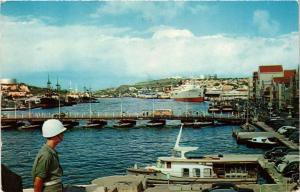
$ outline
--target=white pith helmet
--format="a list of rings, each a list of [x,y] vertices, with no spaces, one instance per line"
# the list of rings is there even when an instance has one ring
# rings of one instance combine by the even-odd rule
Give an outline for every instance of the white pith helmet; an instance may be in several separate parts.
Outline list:
[[[54,137],[54,136],[58,135],[66,130],[66,129],[60,121],[56,119],[50,119],[48,120],[47,120],[43,123],[42,130],[43,137],[48,138]]]

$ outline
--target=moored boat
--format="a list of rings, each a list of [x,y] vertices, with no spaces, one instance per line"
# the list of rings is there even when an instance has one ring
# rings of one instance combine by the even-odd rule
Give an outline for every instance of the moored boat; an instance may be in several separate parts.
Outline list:
[[[165,125],[166,123],[166,121],[162,119],[155,119],[153,120],[152,120],[148,122],[147,122],[146,126],[149,127],[161,127]]]
[[[40,127],[40,125],[32,125],[29,124],[25,125],[18,127],[19,130],[34,130]]]
[[[247,122],[245,124],[241,125],[241,129],[244,131],[247,131],[252,132],[256,130],[256,127],[253,125]]]
[[[196,128],[201,128],[202,127],[214,125],[214,123],[210,121],[202,122],[196,122],[198,121],[194,122],[193,127]]]
[[[113,125],[113,127],[118,128],[130,128],[135,126],[136,125],[136,121],[128,119],[123,119],[117,122],[117,123]]]
[[[96,120],[98,121],[94,120],[89,121],[86,125],[85,125],[82,127],[87,128],[101,128],[106,125],[107,125],[107,122],[106,121],[102,121]]]
[[[277,146],[278,144],[278,142],[277,141],[273,141],[271,138],[265,137],[255,137],[246,141],[246,145],[250,147],[272,147],[270,148]]]
[[[180,182],[195,183],[220,182],[222,181],[242,183],[255,183],[257,179],[257,161],[262,155],[218,155],[204,156],[197,158],[194,157],[190,158],[185,156],[185,153],[197,150],[199,147],[185,147],[179,146],[183,126],[181,126],[173,151],[173,155],[170,157],[159,157],[156,165],[143,168],[137,168],[136,166],[127,170],[129,173],[137,175],[142,174],[147,176],[147,178],[153,182],[162,183],[169,181],[173,183]]]

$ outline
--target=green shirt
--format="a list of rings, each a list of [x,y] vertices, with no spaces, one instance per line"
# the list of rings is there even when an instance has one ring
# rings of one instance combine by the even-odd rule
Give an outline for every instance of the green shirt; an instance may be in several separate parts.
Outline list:
[[[39,177],[45,182],[52,181],[61,178],[61,177],[63,173],[62,169],[59,163],[59,160],[57,152],[46,144],[44,144],[38,153],[35,159],[32,171],[33,181],[35,177]]]

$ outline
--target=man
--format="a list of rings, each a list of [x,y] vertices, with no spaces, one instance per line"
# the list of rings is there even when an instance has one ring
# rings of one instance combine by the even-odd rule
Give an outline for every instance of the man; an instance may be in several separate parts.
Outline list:
[[[61,180],[62,175],[63,171],[60,165],[58,155],[55,148],[63,139],[65,133],[63,133],[66,129],[60,121],[55,119],[50,119],[45,121],[42,127],[42,131],[43,137],[47,138],[47,140],[38,153],[34,162],[32,172],[34,187],[34,192],[63,192],[63,186]]]

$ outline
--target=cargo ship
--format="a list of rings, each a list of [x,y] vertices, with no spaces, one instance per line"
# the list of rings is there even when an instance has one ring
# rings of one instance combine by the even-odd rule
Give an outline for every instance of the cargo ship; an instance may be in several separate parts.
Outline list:
[[[203,102],[204,100],[204,91],[200,86],[191,84],[186,84],[174,89],[171,93],[171,98],[175,100],[175,101],[192,102]]]

